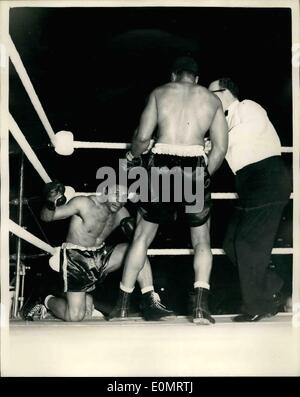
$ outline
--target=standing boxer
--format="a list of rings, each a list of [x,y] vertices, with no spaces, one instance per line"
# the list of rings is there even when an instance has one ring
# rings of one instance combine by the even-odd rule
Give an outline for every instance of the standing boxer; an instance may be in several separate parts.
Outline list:
[[[229,144],[226,159],[235,176],[236,188],[239,198],[239,205],[228,229],[224,244],[224,250],[232,262],[238,264],[243,303],[243,314],[235,317],[233,321],[240,322],[248,321],[253,322],[276,314],[281,303],[280,291],[283,282],[276,272],[269,270],[269,265],[272,249],[283,210],[289,200],[291,189],[291,179],[281,158],[281,146],[279,138],[274,127],[270,121],[266,112],[258,103],[250,100],[238,101],[238,86],[229,78],[222,78],[211,83],[209,89],[220,98],[225,112],[229,130]]]
[[[141,164],[140,156],[147,149],[154,130],[158,126],[157,141],[151,150],[152,154],[149,166],[149,177],[152,168],[172,172],[173,167],[178,167],[184,175],[188,166],[193,171],[190,175],[194,187],[204,182],[204,207],[189,213],[187,202],[182,200],[181,204],[185,209],[190,227],[192,243],[194,250],[194,269],[195,273],[193,317],[193,322],[204,324],[214,323],[214,319],[210,315],[207,302],[210,275],[212,264],[212,255],[210,247],[209,223],[210,207],[210,176],[216,171],[223,161],[227,148],[227,127],[221,103],[217,97],[202,86],[197,85],[198,79],[198,67],[194,59],[187,57],[181,57],[176,60],[172,68],[171,82],[155,89],[150,95],[148,102],[141,116],[140,122],[133,138],[131,151],[126,154],[129,167]],[[128,314],[128,301],[146,257],[147,249],[155,237],[159,224],[172,221],[176,215],[177,203],[157,201],[158,202],[141,203],[142,209],[142,217],[137,226],[125,263],[118,302],[110,315],[111,319],[126,318]],[[208,160],[204,152],[204,136],[209,128],[213,147]],[[204,170],[204,180],[200,178],[197,171],[201,166]]]

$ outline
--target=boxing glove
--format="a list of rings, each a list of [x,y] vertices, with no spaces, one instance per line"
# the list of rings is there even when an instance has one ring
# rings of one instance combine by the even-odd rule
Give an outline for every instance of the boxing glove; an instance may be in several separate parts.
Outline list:
[[[140,156],[136,157],[135,158],[129,150],[126,154],[125,159],[121,159],[121,165],[124,171],[129,172],[130,169],[137,167],[141,167],[142,165],[142,157]]]
[[[134,233],[136,225],[135,219],[132,217],[126,217],[121,220],[120,225],[122,231],[126,237],[128,241],[131,241],[134,235]]]
[[[45,186],[44,191],[45,207],[54,212],[56,207],[61,206],[65,204],[67,200],[64,194],[65,192],[65,186],[61,183],[57,181],[52,181],[54,182],[47,183]]]

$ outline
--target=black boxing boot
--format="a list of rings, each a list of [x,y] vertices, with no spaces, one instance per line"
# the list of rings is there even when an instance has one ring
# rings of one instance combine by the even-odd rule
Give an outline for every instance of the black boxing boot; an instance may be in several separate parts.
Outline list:
[[[141,310],[143,318],[148,321],[155,321],[166,318],[175,317],[174,313],[170,310],[168,310],[165,306],[161,304],[158,294],[153,291],[148,291],[150,292],[147,292],[142,295],[142,299]]]
[[[129,315],[129,311],[130,297],[131,293],[125,292],[122,290],[119,291],[119,296],[117,302],[115,306],[109,315],[109,321],[113,321],[128,320]]]
[[[207,325],[211,323],[214,324],[215,322],[214,318],[210,315],[208,307],[208,297],[209,289],[199,287],[194,289],[193,304],[193,312],[192,314],[193,318],[193,322],[196,324]]]

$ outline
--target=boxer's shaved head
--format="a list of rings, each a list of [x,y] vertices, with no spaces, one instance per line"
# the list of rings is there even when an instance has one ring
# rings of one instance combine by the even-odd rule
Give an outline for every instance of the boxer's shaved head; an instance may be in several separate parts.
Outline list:
[[[114,212],[118,211],[120,208],[126,204],[128,196],[128,191],[126,187],[122,185],[117,185],[117,184],[108,187],[107,196],[107,203],[111,211]]]
[[[185,72],[193,74],[195,76],[197,75],[199,70],[197,62],[191,57],[187,56],[183,56],[175,59],[171,69],[171,72],[178,74]]]

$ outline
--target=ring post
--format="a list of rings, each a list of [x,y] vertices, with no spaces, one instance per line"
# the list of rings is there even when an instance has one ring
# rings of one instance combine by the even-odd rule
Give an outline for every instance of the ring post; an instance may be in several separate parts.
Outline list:
[[[16,282],[14,298],[13,307],[13,318],[17,318],[18,314],[19,304],[20,288],[21,266],[22,266],[21,261],[21,238],[17,236],[16,257]],[[21,228],[23,220],[23,203],[24,181],[24,155],[22,151],[21,156],[21,161],[19,179],[19,194],[18,201],[19,199],[18,210],[18,223]]]
[[[300,57],[297,63],[293,64],[292,71],[293,93],[293,191],[294,195],[293,208],[293,245],[294,249],[293,262],[293,283],[292,292],[293,314],[293,326],[300,327],[300,247],[299,243],[300,229],[300,208],[299,204],[300,196],[300,134],[299,109],[300,93],[299,85],[300,83]],[[292,9],[292,37],[293,43],[297,44],[300,40],[299,20],[300,16],[299,3]]]

